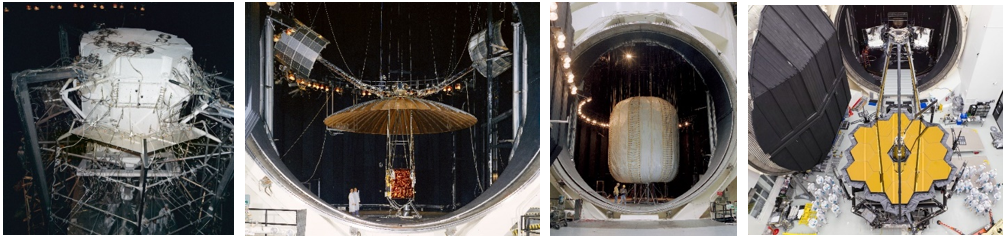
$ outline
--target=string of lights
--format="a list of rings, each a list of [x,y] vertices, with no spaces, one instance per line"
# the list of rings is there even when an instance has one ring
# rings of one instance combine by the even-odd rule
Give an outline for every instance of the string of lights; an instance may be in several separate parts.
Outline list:
[[[424,97],[442,92],[462,91],[464,88],[461,82],[475,70],[474,66],[470,66],[446,77],[427,79],[389,80],[387,75],[381,75],[380,80],[369,80],[358,77],[338,66],[319,56],[314,61],[319,62],[333,73],[335,79],[345,81],[345,85],[332,81],[324,81],[314,80],[290,69],[281,69],[279,77],[288,79],[290,86],[299,88],[295,91],[313,90],[325,92],[334,91],[341,94],[344,87],[359,89],[350,92],[364,96],[375,96],[381,98],[397,96]],[[292,36],[298,31],[297,26],[292,26],[282,21],[275,22],[287,29],[273,35],[273,43],[279,43],[284,34]],[[277,3],[267,2],[267,6],[274,7]],[[318,34],[308,29],[311,34]]]
[[[40,9],[39,5],[30,5],[26,5],[26,11],[40,11],[45,10],[44,5]],[[113,3],[109,9],[127,9],[127,5],[124,3]],[[146,11],[145,5],[141,4],[136,4],[132,6],[132,10],[142,11]],[[86,4],[73,3],[72,7],[69,9],[87,9]],[[52,10],[62,10],[65,8],[60,4],[50,4],[49,9]],[[92,5],[92,9],[106,10],[105,4],[98,4],[96,3]],[[4,7],[4,12],[6,13],[13,12],[8,7]]]
[[[605,122],[601,121],[597,121],[597,119],[592,118],[584,113],[582,109],[585,104],[591,102],[592,98],[588,98],[583,100],[578,104],[577,109],[577,114],[580,119],[585,121],[585,122],[594,126],[596,126],[604,128],[608,128],[609,124]]]
[[[403,83],[392,86],[378,86],[367,83],[364,80],[354,77],[347,72],[327,61],[323,59],[318,59],[322,64],[336,74],[341,78],[355,87],[363,90],[365,95],[371,94],[376,95],[382,98],[393,96],[402,96],[423,97],[431,95],[441,91],[449,92],[453,90],[461,90],[462,87],[460,83],[456,83],[474,70],[474,67],[469,67],[462,71],[449,77],[442,79],[436,84],[420,89],[414,89],[408,84]]]
[[[575,80],[575,76],[571,71],[571,62],[572,60],[565,48],[566,46],[567,39],[564,33],[558,27],[552,27],[552,37],[555,48],[559,55],[562,56],[562,65],[566,82],[569,86],[570,95],[577,95],[579,90]],[[577,114],[580,119],[589,124],[603,128],[607,128],[609,124],[603,121],[600,121],[585,114],[582,109],[585,104],[590,102],[593,98],[587,97],[587,99],[581,100],[577,107]],[[554,24],[558,19],[558,3],[552,2],[550,6],[550,19]]]
[[[568,52],[565,50],[567,39],[564,33],[558,27],[552,27],[552,34],[553,43],[559,55],[563,56],[563,68],[567,82],[570,86],[569,87],[571,95],[577,95],[578,89],[577,84],[575,84],[575,77],[571,70],[571,59]],[[553,24],[558,20],[558,12],[557,14],[558,5],[555,1],[550,4],[550,19]]]

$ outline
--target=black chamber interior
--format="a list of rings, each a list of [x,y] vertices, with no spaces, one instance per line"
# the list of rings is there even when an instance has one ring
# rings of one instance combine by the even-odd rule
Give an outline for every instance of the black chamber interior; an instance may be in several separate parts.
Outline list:
[[[469,36],[485,28],[487,3],[343,3],[339,4],[304,3],[294,5],[293,15],[332,42],[321,54],[325,59],[363,79],[377,79],[379,68],[393,79],[424,79],[447,76],[471,64],[466,47]],[[327,97],[320,92],[292,95],[287,93],[295,89],[284,84],[276,84],[274,112],[276,146],[286,167],[315,194],[328,203],[338,205],[347,204],[348,189],[358,187],[362,204],[386,204],[384,179],[387,138],[383,135],[346,133],[334,136],[326,134],[323,119],[333,112],[322,110]],[[475,116],[479,121],[471,128],[439,134],[415,135],[416,190],[415,201],[427,211],[453,210],[474,200],[488,185],[486,142],[485,138],[488,94],[486,78],[474,72],[460,82],[463,87],[461,91],[442,92],[425,98],[459,108]],[[373,96],[363,97],[342,81],[336,81],[331,73],[320,64],[315,65],[311,78],[329,81],[346,89],[342,94],[334,94],[331,107],[336,111],[377,98]],[[494,78],[496,89],[492,99],[496,104],[495,116],[512,109],[513,70],[509,70]],[[493,8],[494,19],[504,18],[502,38],[511,49],[513,29],[509,23],[514,21],[512,4],[495,4]],[[503,148],[493,163],[500,173],[507,165],[510,148]],[[513,130],[508,118],[497,125],[502,140],[510,138]]]
[[[843,6],[840,10],[841,19],[838,23],[838,29],[844,58],[854,67],[850,70],[859,75],[869,83],[875,86],[880,86],[884,66],[883,62],[887,57],[883,50],[867,50],[866,36],[864,29],[888,23],[888,12],[908,12],[908,25],[929,28],[933,29],[928,50],[913,50],[913,62],[919,86],[929,86],[935,76],[947,67],[958,45],[960,34],[957,13],[952,6],[884,6]],[[861,56],[864,49],[868,52],[866,57]],[[888,68],[896,68],[894,61]]]
[[[677,108],[679,123],[689,122],[690,127],[682,128],[679,135],[679,170],[677,175],[672,181],[663,183],[654,183],[658,196],[674,198],[686,192],[699,181],[699,176],[708,170],[709,162],[709,130],[706,95],[708,89],[699,72],[677,52],[662,46],[641,43],[615,48],[601,55],[590,67],[583,81],[584,85],[581,95],[591,97],[592,101],[583,106],[583,113],[599,121],[607,122],[614,107],[620,101],[637,96],[652,96],[661,98],[669,102]],[[610,193],[615,183],[608,166],[608,129],[591,125],[578,117],[575,156],[576,168],[581,177],[596,190]],[[603,189],[596,189],[602,187],[598,182],[603,180]],[[631,59],[625,54],[632,54]]]

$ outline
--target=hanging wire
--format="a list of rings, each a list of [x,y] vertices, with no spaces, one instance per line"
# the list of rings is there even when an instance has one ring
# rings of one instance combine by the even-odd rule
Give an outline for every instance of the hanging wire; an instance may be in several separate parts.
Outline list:
[[[455,5],[454,10],[454,14],[452,14],[453,19],[452,22],[453,25],[451,29],[452,30],[451,45],[450,44],[451,48],[450,57],[447,59],[451,60],[454,59],[454,51],[456,44],[457,34],[456,36],[457,28],[457,6],[455,6],[459,3],[454,3]],[[453,66],[449,66],[450,70],[448,71],[453,72],[457,69],[456,68],[457,64],[450,64]]]
[[[355,87],[379,97],[399,96],[400,95],[416,97],[423,97],[437,93],[461,79],[466,75],[474,71],[474,68],[470,66],[459,72],[444,78],[440,78],[436,54],[433,28],[430,29],[431,49],[435,79],[428,79],[416,80],[413,73],[414,60],[411,55],[412,50],[411,41],[409,45],[410,63],[408,67],[409,71],[405,71],[404,58],[404,50],[398,41],[399,60],[401,71],[399,75],[401,79],[396,81],[387,79],[390,75],[384,75],[391,70],[393,52],[386,56],[383,53],[384,48],[392,48],[393,41],[387,41],[388,46],[384,46],[383,17],[383,4],[380,13],[380,19],[379,55],[379,79],[375,81],[360,79],[323,59],[319,61],[340,78],[346,81]],[[410,86],[403,91],[397,91],[397,85],[387,83],[390,82],[407,82]],[[367,56],[364,56],[364,62],[361,72],[365,73]],[[348,65],[343,54],[339,55],[344,60],[344,65]],[[433,22],[428,16],[428,24],[432,27]],[[421,89],[415,89],[414,86],[429,86]],[[410,71],[408,80],[403,76]],[[369,40],[365,52],[369,52]],[[464,58],[459,55],[458,64]],[[411,29],[409,29],[409,35],[411,39]],[[411,13],[407,19],[411,20]],[[388,64],[388,68],[383,67]]]
[[[321,8],[325,10],[327,21],[328,19],[327,25],[328,25],[330,29],[330,33],[332,34],[332,40],[335,44],[341,60],[342,60],[346,69],[351,69],[348,64],[342,52],[336,37],[330,14],[326,5],[328,3],[322,3],[322,7]],[[366,64],[366,59],[364,59],[364,67]],[[368,45],[369,47],[369,42]]]
[[[327,98],[324,105],[320,108],[319,109],[312,119],[308,123],[304,130],[302,132],[295,140],[290,146],[283,154],[280,159],[284,159],[285,157],[294,147],[310,128],[310,127],[320,114],[323,110],[325,110],[328,103]]]
[[[414,80],[413,63],[413,58],[414,60],[412,49],[412,41],[409,41],[408,45],[409,49],[409,63],[410,61],[409,68],[409,81]],[[409,27],[408,34],[408,39],[412,39],[412,27]],[[412,23],[411,15],[411,11],[407,14],[408,22]]]
[[[368,64],[367,60],[369,55],[369,47],[371,40],[371,34],[373,27],[373,17],[368,18],[371,20],[368,26],[367,40],[365,44],[364,58],[362,63],[362,68],[358,76],[364,76],[366,73],[366,67]]]
[[[477,156],[475,148],[474,137],[474,129],[468,129],[470,134],[470,144],[472,152],[473,166],[475,171],[476,181],[480,191],[484,191],[483,186],[481,182],[480,175],[478,169],[478,165]],[[470,99],[469,91],[465,91],[466,101],[464,102],[469,103]],[[475,106],[469,104],[468,107],[469,107],[468,111],[471,112]],[[473,80],[473,83],[478,82]]]
[[[328,137],[323,135],[322,139],[323,139],[321,150],[318,158],[316,164],[312,173],[303,183],[306,183],[313,179],[315,175],[316,174],[324,155],[324,151],[326,146],[326,142]]]
[[[435,48],[434,44],[434,42],[435,44],[433,31],[434,27],[432,23],[432,17],[433,13],[430,9],[430,5],[428,3],[427,6],[427,13],[428,11],[427,17],[429,26],[430,34],[430,40],[431,52],[432,62],[434,66],[433,71],[434,69],[434,76],[438,78],[439,78],[438,68],[436,63],[437,63]]]
[[[311,28],[313,28],[315,27],[315,23],[317,19],[317,18],[321,11],[324,7],[324,4],[321,8],[317,9],[313,17],[312,18],[310,25]]]
[[[398,80],[399,80],[403,79],[404,71],[404,59],[402,58],[401,39],[396,39],[398,56],[399,66],[398,65],[399,76]],[[401,5],[399,5],[398,9],[399,11],[399,16],[401,13]]]

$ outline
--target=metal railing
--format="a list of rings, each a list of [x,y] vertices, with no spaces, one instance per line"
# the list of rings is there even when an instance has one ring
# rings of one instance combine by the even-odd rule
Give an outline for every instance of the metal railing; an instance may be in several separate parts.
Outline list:
[[[247,211],[249,216],[246,220],[244,224],[259,225],[263,227],[276,226],[295,227],[297,230],[295,234],[297,236],[304,236],[306,231],[306,209],[301,209],[297,210],[293,209],[277,209],[255,208],[248,208]],[[269,219],[270,212],[293,213],[295,214],[295,220],[293,223],[275,222],[270,222]],[[251,219],[252,212],[262,212],[263,220],[261,221],[255,221]],[[274,233],[278,233],[278,231],[273,231]],[[268,233],[264,235],[268,235]]]

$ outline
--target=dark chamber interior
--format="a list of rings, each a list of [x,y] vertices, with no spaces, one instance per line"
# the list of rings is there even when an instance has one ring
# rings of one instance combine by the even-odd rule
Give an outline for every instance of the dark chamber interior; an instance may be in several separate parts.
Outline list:
[[[954,6],[843,6],[838,15],[842,17],[836,22],[843,56],[854,68],[850,70],[857,74],[874,86],[880,86],[887,54],[882,49],[868,49],[865,29],[884,24],[890,25],[888,21],[888,12],[907,12],[907,25],[929,28],[933,29],[927,49],[913,49],[912,57],[919,86],[926,88],[934,83],[934,78],[940,77],[942,71],[949,70],[948,64],[952,63],[954,55],[959,47],[958,43],[961,35],[959,18]],[[896,61],[891,61],[889,68],[895,68]]]
[[[583,81],[584,85],[581,95],[592,98],[591,102],[584,104],[583,113],[591,118],[606,122],[615,105],[622,100],[638,96],[652,96],[662,98],[676,107],[679,121],[682,126],[679,136],[679,170],[677,175],[672,181],[664,183],[654,183],[657,197],[666,198],[674,198],[686,192],[699,181],[699,176],[708,170],[711,151],[709,147],[709,127],[707,95],[708,89],[700,75],[679,53],[665,47],[651,44],[637,44],[615,48],[601,55],[590,67]],[[574,158],[577,170],[586,183],[591,184],[595,191],[603,191],[610,194],[614,187],[615,181],[610,173],[608,165],[608,128],[591,125],[578,117]],[[683,126],[685,122],[689,123],[687,127]]]
[[[377,80],[382,72],[388,80],[411,80],[443,78],[454,74],[472,64],[466,48],[470,36],[486,28],[488,3],[338,3],[296,3],[290,9],[286,3],[282,12],[299,20],[331,42],[322,52],[322,57],[360,79]],[[330,114],[355,104],[377,99],[374,95],[367,96],[347,85],[320,64],[316,64],[310,77],[346,89],[343,93],[309,91],[288,94],[298,88],[278,83],[275,89],[274,122],[275,143],[285,165],[305,186],[329,204],[345,207],[350,188],[359,188],[363,210],[387,209],[388,200],[384,197],[385,181],[386,136],[349,133],[330,135],[322,120]],[[475,116],[479,121],[470,128],[446,133],[415,135],[416,190],[415,202],[422,211],[452,211],[472,201],[488,187],[492,174],[502,172],[507,166],[511,148],[505,143],[486,147],[487,101],[493,101],[493,116],[498,116],[512,108],[513,71],[509,70],[491,80],[495,87],[490,95],[486,77],[474,72],[459,81],[461,88],[435,94],[425,98],[458,108]],[[501,38],[512,49],[514,12],[512,4],[492,4],[494,20],[504,19]],[[496,125],[501,139],[512,139],[513,128],[507,117],[502,123]],[[498,154],[492,157],[493,171],[488,170],[489,148],[499,148]]]

